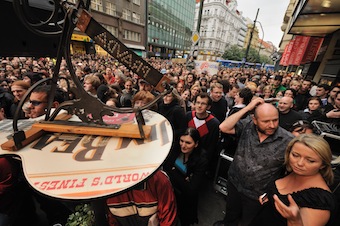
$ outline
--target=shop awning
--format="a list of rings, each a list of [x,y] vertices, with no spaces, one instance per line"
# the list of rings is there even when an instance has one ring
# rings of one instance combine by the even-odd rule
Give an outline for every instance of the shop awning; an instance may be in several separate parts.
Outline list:
[[[316,36],[323,37],[334,32],[340,28],[340,0],[299,0],[294,12],[292,18],[289,28],[289,34],[301,35],[308,36]]]

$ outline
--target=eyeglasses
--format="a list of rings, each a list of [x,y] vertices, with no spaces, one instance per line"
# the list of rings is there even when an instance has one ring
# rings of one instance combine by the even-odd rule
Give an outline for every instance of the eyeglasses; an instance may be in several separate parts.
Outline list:
[[[202,102],[195,102],[195,105],[199,105],[206,106],[209,104]]]
[[[45,101],[39,101],[31,100],[28,102],[34,106],[38,106],[43,103],[48,103]]]

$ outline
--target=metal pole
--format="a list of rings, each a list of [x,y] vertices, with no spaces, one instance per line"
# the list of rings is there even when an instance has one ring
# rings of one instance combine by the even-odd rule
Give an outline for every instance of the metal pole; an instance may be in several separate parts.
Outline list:
[[[198,17],[197,25],[196,30],[199,35],[200,33],[201,22],[202,16],[203,6],[204,0],[200,0],[199,12]],[[197,56],[199,52],[199,42],[197,42],[194,47],[193,50],[192,54],[194,54],[195,49],[197,52]]]
[[[251,43],[253,37],[253,33],[255,28],[258,15],[259,11],[259,8],[258,8],[254,22],[252,30],[251,30],[249,42],[246,50],[245,58],[245,62],[243,64],[243,68],[244,66],[247,61],[249,51]]]
[[[203,7],[204,0],[200,0],[199,12],[197,24],[196,30],[199,34],[200,30],[201,22]]]

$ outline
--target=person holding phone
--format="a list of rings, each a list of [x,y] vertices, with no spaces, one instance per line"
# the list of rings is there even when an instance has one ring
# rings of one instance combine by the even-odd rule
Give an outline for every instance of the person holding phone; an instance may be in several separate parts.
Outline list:
[[[268,185],[268,192],[259,197],[259,201],[264,207],[260,214],[256,218],[251,225],[274,225],[278,226],[283,225],[309,225],[318,226],[327,225],[333,214],[336,209],[336,201],[328,186],[332,184],[333,178],[333,173],[331,164],[332,156],[329,144],[322,137],[311,134],[303,134],[293,139],[288,145],[285,154],[285,167],[288,174],[284,177],[276,180]]]

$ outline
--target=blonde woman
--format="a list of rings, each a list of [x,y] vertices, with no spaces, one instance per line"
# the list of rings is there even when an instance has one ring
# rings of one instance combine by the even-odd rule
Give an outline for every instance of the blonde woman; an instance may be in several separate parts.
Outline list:
[[[331,165],[332,155],[329,144],[322,137],[312,134],[303,134],[296,137],[289,143],[285,153],[285,167],[288,175],[273,182],[268,189],[268,193],[260,196],[259,202],[264,205],[264,209],[252,225],[293,225],[301,226],[306,225],[321,226],[326,225],[329,221],[336,208],[336,202],[328,186],[332,184],[333,180],[333,173]]]

